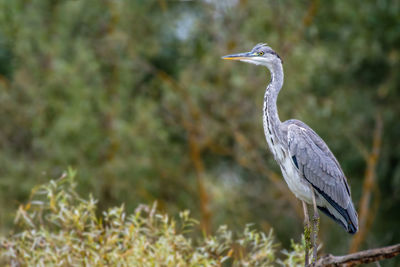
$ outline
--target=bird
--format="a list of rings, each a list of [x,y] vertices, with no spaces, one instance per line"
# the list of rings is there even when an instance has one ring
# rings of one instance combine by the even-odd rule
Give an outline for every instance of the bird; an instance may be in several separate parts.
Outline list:
[[[264,43],[259,43],[249,52],[228,55],[221,58],[227,60],[235,60],[267,67],[271,75],[271,79],[266,88],[263,101],[263,126],[266,140],[269,148],[280,167],[283,177],[291,191],[302,203],[305,219],[305,229],[309,229],[308,204],[313,206],[314,213],[313,218],[314,227],[313,246],[313,258],[314,264],[317,257],[316,239],[317,235],[319,218],[318,209],[343,227],[348,233],[353,234],[358,231],[358,216],[352,201],[350,189],[345,175],[338,161],[321,137],[310,127],[300,120],[292,119],[281,122],[277,108],[277,99],[284,82],[283,62],[281,58],[271,47]],[[306,244],[306,256],[305,263],[308,264],[308,249]]]

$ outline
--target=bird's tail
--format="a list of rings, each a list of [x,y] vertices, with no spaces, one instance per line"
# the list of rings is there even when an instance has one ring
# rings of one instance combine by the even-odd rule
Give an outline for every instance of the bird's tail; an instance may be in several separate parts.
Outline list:
[[[356,211],[352,202],[350,201],[348,208],[347,207],[346,211],[348,215],[347,218],[349,219],[347,222],[347,231],[351,234],[355,234],[358,230],[358,216]]]
[[[340,224],[345,228],[347,232],[351,234],[355,234],[358,230],[358,215],[350,198],[347,208],[343,208],[330,198],[327,194],[316,188],[318,193],[326,200],[326,204],[322,206],[317,206],[321,211]]]
[[[350,203],[348,208],[346,209],[340,208],[342,209],[335,209],[331,206],[325,206],[327,207],[319,206],[318,207],[319,211],[320,210],[329,217],[345,228],[347,232],[351,234],[355,234],[358,230],[358,221],[357,214],[352,203]]]

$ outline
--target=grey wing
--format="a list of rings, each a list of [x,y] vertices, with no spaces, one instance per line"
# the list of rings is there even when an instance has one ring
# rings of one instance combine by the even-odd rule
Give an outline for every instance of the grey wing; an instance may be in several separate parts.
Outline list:
[[[290,155],[296,166],[302,174],[305,179],[320,193],[327,196],[342,208],[346,210],[351,202],[350,191],[344,174],[335,158],[321,138],[306,125],[300,125],[292,123],[288,125],[288,132],[287,132]]]
[[[290,120],[283,123],[284,128],[287,132],[287,141],[289,152],[294,164],[303,178],[310,183],[317,193],[318,196],[323,198],[327,202],[321,202],[318,206],[319,209],[343,226],[349,233],[353,234],[358,231],[358,217],[351,199],[350,191],[344,174],[338,162],[323,140],[309,127],[301,121],[295,120]]]

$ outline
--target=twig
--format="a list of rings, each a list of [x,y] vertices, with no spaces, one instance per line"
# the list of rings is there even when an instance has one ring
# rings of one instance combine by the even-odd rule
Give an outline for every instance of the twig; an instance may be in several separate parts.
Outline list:
[[[204,164],[201,155],[201,147],[197,144],[195,135],[191,132],[189,132],[188,141],[189,139],[189,150],[190,158],[194,165],[196,172],[197,184],[199,193],[201,214],[202,214],[201,226],[203,230],[204,230],[206,234],[210,234],[211,230],[211,212],[209,208],[209,196],[206,190],[204,182],[205,172]]]
[[[289,54],[291,51],[301,39],[302,38],[307,27],[309,27],[312,23],[317,12],[319,5],[319,0],[312,0],[309,5],[307,11],[302,20],[302,23],[298,31],[295,33],[290,41],[285,43],[281,52],[281,54],[285,59],[285,56]]]
[[[342,256],[334,256],[329,254],[325,256],[320,258],[317,262],[315,266],[317,267],[328,266],[353,266],[366,263],[376,262],[381,260],[386,259],[392,258],[400,254],[400,244],[385,247],[372,249],[350,254]]]
[[[180,117],[183,128],[186,130],[188,138],[189,155],[196,172],[196,178],[200,203],[201,219],[201,227],[207,235],[211,232],[211,218],[212,214],[209,205],[210,200],[205,185],[205,169],[202,157],[202,153],[205,145],[203,140],[204,138],[204,130],[199,122],[201,118],[201,113],[193,102],[192,99],[185,88],[174,79],[162,70],[156,70],[155,72],[162,81],[166,83],[176,92],[180,95],[184,101],[183,102],[186,106],[188,112]]]
[[[359,218],[359,227],[360,231],[354,237],[351,243],[349,252],[352,253],[357,251],[367,235],[369,227],[372,222],[372,217],[375,213],[371,213],[370,204],[372,196],[372,192],[375,188],[376,172],[376,168],[378,161],[381,147],[382,139],[382,132],[383,124],[382,119],[379,112],[376,117],[376,123],[373,135],[373,140],[372,149],[367,158],[367,164],[363,186],[363,191],[362,196],[360,201]]]

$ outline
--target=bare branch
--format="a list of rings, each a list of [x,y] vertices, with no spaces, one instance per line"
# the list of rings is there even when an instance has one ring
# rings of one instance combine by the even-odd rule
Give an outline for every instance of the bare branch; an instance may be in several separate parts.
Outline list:
[[[367,235],[369,229],[374,218],[375,213],[371,213],[370,203],[372,197],[372,193],[376,187],[376,168],[378,163],[382,142],[382,134],[383,124],[382,119],[380,114],[378,113],[376,117],[376,123],[374,131],[373,136],[372,150],[367,157],[367,164],[365,173],[365,177],[363,185],[363,191],[359,206],[359,227],[360,231],[355,235],[351,243],[349,252],[352,253],[357,251],[362,243],[365,239]]]
[[[395,245],[362,251],[342,256],[334,256],[330,254],[320,258],[317,262],[315,266],[319,267],[326,266],[355,266],[361,264],[375,262],[385,259],[392,258],[400,254],[400,243]]]

